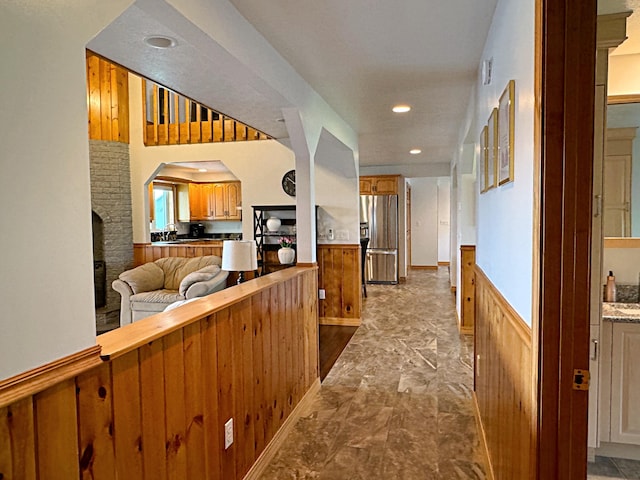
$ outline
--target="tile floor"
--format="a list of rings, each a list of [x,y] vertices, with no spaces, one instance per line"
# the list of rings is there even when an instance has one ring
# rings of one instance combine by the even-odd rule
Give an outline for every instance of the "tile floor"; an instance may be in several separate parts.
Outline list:
[[[596,462],[588,464],[588,480],[605,480],[628,479],[640,479],[640,461],[596,456]]]
[[[485,479],[485,471],[472,406],[472,338],[458,335],[453,296],[450,292],[447,267],[434,271],[412,271],[405,285],[370,285],[363,309],[363,322],[323,383],[320,393],[304,413],[261,478],[265,480],[304,479],[340,480],[377,479],[412,480],[429,479]]]

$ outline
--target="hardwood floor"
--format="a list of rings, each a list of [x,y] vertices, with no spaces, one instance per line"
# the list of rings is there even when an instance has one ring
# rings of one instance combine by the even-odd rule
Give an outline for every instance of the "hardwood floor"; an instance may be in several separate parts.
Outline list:
[[[346,346],[358,327],[320,325],[319,336],[320,375],[321,382],[325,378]]]

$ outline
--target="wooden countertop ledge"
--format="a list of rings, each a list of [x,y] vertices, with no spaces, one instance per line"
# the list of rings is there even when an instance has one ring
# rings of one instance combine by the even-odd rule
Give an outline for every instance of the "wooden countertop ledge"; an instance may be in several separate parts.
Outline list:
[[[246,282],[240,285],[233,286],[186,304],[176,309],[154,315],[117,329],[105,333],[97,337],[97,343],[102,347],[100,356],[105,362],[123,355],[138,348],[143,345],[163,337],[190,324],[239,302],[273,286],[291,279],[309,270],[316,270],[318,267],[294,267],[278,271]]]

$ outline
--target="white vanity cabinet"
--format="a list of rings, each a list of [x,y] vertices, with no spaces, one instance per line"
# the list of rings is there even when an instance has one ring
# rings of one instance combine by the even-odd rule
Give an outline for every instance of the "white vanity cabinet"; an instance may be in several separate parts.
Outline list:
[[[640,444],[640,323],[613,323],[612,328],[611,388],[611,441],[617,443]]]
[[[640,445],[640,323],[610,322],[605,320],[602,325],[601,338],[602,345],[600,371],[600,421],[599,438],[601,442],[608,442],[622,444]]]

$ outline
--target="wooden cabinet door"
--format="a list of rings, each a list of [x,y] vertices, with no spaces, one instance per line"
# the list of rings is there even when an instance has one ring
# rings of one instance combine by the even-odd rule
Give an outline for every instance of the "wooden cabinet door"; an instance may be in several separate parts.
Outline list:
[[[226,199],[227,195],[227,191],[226,184],[222,183],[216,183],[211,186],[212,195],[211,196],[211,204],[212,216],[214,220],[227,220],[227,207],[226,209],[227,201]]]
[[[227,219],[232,220],[242,220],[242,210],[238,209],[239,206],[241,206],[241,184],[238,182],[235,182],[226,184],[227,215]]]
[[[382,177],[376,178],[375,183],[375,189],[374,193],[382,195],[387,194],[397,194],[397,185],[398,181],[396,176],[392,177]]]
[[[190,183],[189,186],[189,200],[190,220],[195,221],[204,220],[205,216],[205,213],[203,209],[203,200],[202,196],[203,193],[202,184]]]
[[[640,324],[624,323],[613,323],[611,398],[611,442],[640,445],[640,363],[637,359],[637,353],[640,349]]]
[[[369,195],[373,193],[373,178],[371,177],[360,177],[359,182],[359,187],[361,196],[362,195]]]

